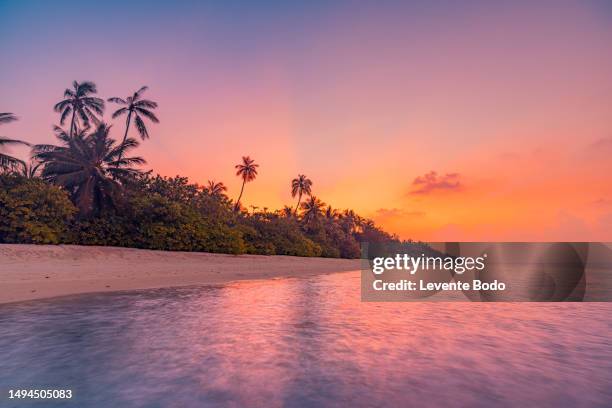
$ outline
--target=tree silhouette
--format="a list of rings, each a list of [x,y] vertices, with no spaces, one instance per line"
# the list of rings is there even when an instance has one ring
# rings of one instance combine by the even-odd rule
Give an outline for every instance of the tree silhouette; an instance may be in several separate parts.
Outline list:
[[[104,109],[104,101],[100,98],[90,96],[97,93],[96,85],[92,82],[88,81],[82,82],[73,81],[72,87],[65,90],[63,100],[57,103],[54,107],[55,111],[61,113],[60,124],[63,125],[68,116],[71,116],[69,136],[73,136],[77,131],[79,122],[82,128],[88,128],[92,121],[96,126],[101,122],[97,115],[102,116]]]
[[[127,114],[125,131],[122,143],[122,147],[127,139],[130,125],[133,118],[137,130],[142,140],[149,138],[149,134],[144,121],[143,117],[155,123],[159,123],[159,120],[151,110],[157,108],[157,103],[153,101],[145,99],[142,99],[142,95],[149,87],[144,86],[125,99],[114,97],[108,99],[108,102],[124,105],[118,109],[112,114],[112,118],[114,119],[122,115]],[[119,158],[121,160],[121,154]]]
[[[241,198],[243,194],[244,188],[246,183],[255,180],[258,174],[257,169],[260,166],[253,161],[249,156],[242,156],[242,163],[235,166],[237,170],[236,175],[241,177],[243,181],[240,193],[238,198],[236,202],[234,210],[237,211],[240,205]]]
[[[24,145],[28,146],[29,144],[26,142],[1,136],[0,137],[0,170],[14,169],[26,163],[16,158],[6,154],[3,154],[1,151],[5,146],[14,145]],[[17,117],[11,113],[6,112],[4,113],[0,113],[0,124],[4,124],[16,121]]]
[[[326,204],[314,196],[310,196],[308,200],[302,204],[302,209],[303,211],[302,216],[302,220],[307,226],[319,220],[324,212],[322,210],[325,205]]]
[[[299,208],[301,200],[303,194],[310,196],[311,192],[312,181],[302,174],[292,180],[292,188],[291,193],[293,198],[298,194],[298,200],[295,211],[296,215]]]
[[[219,199],[224,198],[226,197],[225,192],[227,191],[227,187],[221,182],[217,182],[209,180],[207,185],[204,189],[204,191],[212,197]]]
[[[49,145],[35,145],[33,151],[33,158],[43,163],[42,178],[47,181],[64,187],[71,195],[82,216],[87,216],[98,211],[107,204],[115,205],[120,196],[124,184],[131,180],[139,171],[131,167],[145,163],[144,159],[138,157],[120,158],[122,153],[137,147],[139,143],[134,139],[127,139],[125,144],[121,145],[109,137],[110,127],[102,123],[90,134],[80,131],[74,135],[68,135],[61,128],[56,128],[56,136],[61,143],[61,146]]]

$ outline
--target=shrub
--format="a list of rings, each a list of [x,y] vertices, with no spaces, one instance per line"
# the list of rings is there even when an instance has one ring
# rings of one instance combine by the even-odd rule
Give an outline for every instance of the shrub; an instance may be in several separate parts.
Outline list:
[[[360,256],[359,241],[381,244],[399,243],[398,239],[375,226],[373,222],[360,217],[349,210],[339,213],[332,210],[309,219],[299,218],[291,212],[260,212],[252,214],[234,212],[231,200],[222,194],[211,195],[206,190],[182,177],[167,178],[143,173],[128,184],[115,208],[109,207],[87,218],[74,216],[77,211],[65,191],[41,180],[11,175],[0,175],[0,243],[72,243],[80,245],[116,246],[179,251],[200,251],[239,254],[244,253],[270,255],[314,256],[356,258]]]
[[[78,220],[75,224],[75,241],[82,244],[124,246],[151,249],[179,251],[200,251],[238,254],[246,251],[240,232],[217,220],[203,215],[195,207],[171,200],[156,193],[139,193],[131,192],[120,209],[115,212],[108,212],[96,218]]]
[[[246,217],[242,220],[243,226],[243,235],[247,245],[247,252],[252,253],[266,255],[287,255],[308,257],[321,255],[321,247],[305,236],[296,220],[289,218],[280,217],[269,214]]]
[[[321,247],[321,256],[326,257],[336,258],[340,257],[345,258],[359,258],[360,254],[360,246],[353,233],[344,231],[336,220],[323,219],[312,222],[305,226],[306,236]]]
[[[118,215],[113,211],[106,211],[94,218],[76,220],[72,226],[71,242],[75,244],[82,245],[117,246],[124,247],[135,247],[134,238],[129,227],[129,220],[124,217]]]
[[[58,187],[50,185],[38,179],[28,179],[17,176],[1,175],[0,180],[0,242],[7,243],[20,243],[53,244],[64,243],[68,239],[67,232],[67,226],[76,212],[76,208],[70,201],[67,193]]]

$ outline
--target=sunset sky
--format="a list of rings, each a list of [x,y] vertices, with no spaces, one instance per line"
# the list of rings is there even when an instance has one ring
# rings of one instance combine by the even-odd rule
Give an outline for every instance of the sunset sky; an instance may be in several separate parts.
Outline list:
[[[612,240],[612,3],[604,1],[546,2],[402,2],[262,1],[173,2],[139,1],[0,1],[0,112],[14,112],[21,120],[1,127],[0,134],[37,143],[53,142],[51,127],[60,120],[52,108],[73,80],[94,80],[102,97],[126,96],[143,85],[151,87],[146,96],[158,102],[161,124],[149,126],[151,138],[139,149],[151,168],[163,175],[184,175],[202,184],[210,179],[224,182],[235,200],[241,185],[233,170],[242,155],[251,155],[260,165],[260,176],[245,188],[244,204],[275,209],[291,203],[290,182],[300,172],[314,180],[313,193],[336,208],[352,208],[402,237],[427,240]],[[122,137],[124,118],[113,126],[114,137]],[[15,154],[25,158],[26,151],[13,149]]]

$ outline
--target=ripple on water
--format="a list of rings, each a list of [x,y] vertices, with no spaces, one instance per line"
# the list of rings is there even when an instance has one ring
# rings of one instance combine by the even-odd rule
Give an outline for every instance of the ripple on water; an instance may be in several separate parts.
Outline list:
[[[612,398],[611,304],[602,303],[513,304],[455,303],[360,303],[359,273],[342,273],[311,278],[245,282],[213,287],[153,290],[81,296],[0,306],[0,350],[1,354],[0,387],[4,397],[8,388],[73,388],[75,396],[73,406],[101,407],[232,406],[323,406],[336,405],[367,406],[493,406],[606,406]],[[24,407],[41,405],[22,401],[13,406]],[[44,406],[70,406],[60,402]]]

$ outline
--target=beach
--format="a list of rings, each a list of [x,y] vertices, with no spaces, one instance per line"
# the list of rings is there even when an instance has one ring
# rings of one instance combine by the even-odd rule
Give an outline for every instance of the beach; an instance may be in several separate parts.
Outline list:
[[[300,277],[337,272],[359,270],[360,266],[359,260],[281,256],[243,255],[161,251],[126,248],[92,246],[0,244],[0,304],[28,300],[87,293],[212,284],[217,284],[240,280],[269,279],[284,277]]]

